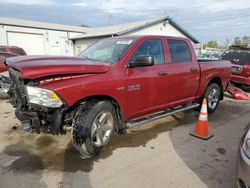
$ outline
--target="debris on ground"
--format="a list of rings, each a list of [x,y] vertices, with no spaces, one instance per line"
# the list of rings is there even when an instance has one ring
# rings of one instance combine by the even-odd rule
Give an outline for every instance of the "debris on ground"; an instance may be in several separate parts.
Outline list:
[[[245,92],[239,88],[233,86],[229,86],[227,90],[228,93],[232,95],[234,99],[239,100],[250,100],[250,96]]]

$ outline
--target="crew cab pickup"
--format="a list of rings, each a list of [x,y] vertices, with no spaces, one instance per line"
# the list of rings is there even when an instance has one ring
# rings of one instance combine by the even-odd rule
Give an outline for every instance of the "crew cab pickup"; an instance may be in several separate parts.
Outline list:
[[[12,83],[10,92],[12,97],[11,102],[16,109],[16,116],[22,123],[24,130],[31,132],[45,131],[54,134],[62,133],[66,130],[71,130],[73,144],[83,155],[90,156],[97,154],[108,142],[113,132],[125,133],[127,128],[136,126],[189,109],[198,108],[203,98],[208,98],[208,112],[214,112],[223,98],[223,93],[230,83],[231,65],[229,61],[207,62],[198,63],[191,42],[184,38],[160,36],[124,36],[105,39],[95,43],[75,57],[31,56],[11,58],[7,62]]]
[[[231,61],[232,65],[232,72],[231,81],[236,85],[243,85],[250,86],[250,48],[246,48],[238,46],[231,46],[228,51],[223,54],[222,53],[221,59],[223,60],[227,60]]]

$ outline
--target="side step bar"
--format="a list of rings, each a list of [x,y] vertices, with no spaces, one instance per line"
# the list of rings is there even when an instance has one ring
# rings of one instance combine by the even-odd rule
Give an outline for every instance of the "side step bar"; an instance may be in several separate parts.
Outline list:
[[[128,128],[136,127],[141,125],[144,124],[160,119],[165,117],[173,115],[177,113],[182,112],[196,108],[200,106],[200,104],[196,103],[194,104],[193,104],[182,107],[177,108],[164,111],[160,112],[156,114],[151,115],[140,118],[130,120],[127,124],[126,124]]]

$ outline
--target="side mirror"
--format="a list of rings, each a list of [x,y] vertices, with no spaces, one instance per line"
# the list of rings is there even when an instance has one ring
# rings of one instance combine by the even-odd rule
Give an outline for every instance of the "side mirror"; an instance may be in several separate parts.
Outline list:
[[[136,60],[129,63],[129,67],[143,67],[150,66],[154,65],[154,57],[152,56],[148,56],[144,55],[146,56],[142,55],[144,56],[139,56],[135,59]]]

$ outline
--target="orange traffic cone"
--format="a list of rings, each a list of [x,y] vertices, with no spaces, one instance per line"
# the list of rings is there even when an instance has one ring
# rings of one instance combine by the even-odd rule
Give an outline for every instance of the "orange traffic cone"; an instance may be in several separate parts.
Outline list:
[[[207,105],[207,101],[208,100],[204,99],[202,105],[201,110],[198,121],[197,122],[194,133],[190,133],[191,136],[194,136],[201,139],[206,140],[207,140],[213,137],[214,135],[209,134],[208,127],[208,120]]]

